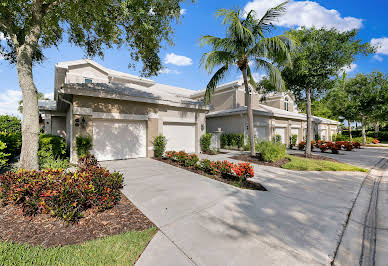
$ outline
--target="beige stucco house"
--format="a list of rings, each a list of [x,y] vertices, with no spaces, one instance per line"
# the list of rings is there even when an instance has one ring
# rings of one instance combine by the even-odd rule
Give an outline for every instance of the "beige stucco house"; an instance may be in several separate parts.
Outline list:
[[[248,125],[246,101],[246,97],[252,97],[252,102],[254,117],[254,128],[255,136],[259,139],[270,140],[276,135],[280,135],[283,143],[289,144],[290,138],[294,134],[298,136],[298,142],[305,139],[307,123],[306,115],[299,113],[293,95],[289,93],[275,93],[268,95],[262,95],[254,91],[250,95],[246,95],[242,81],[235,81],[217,87],[211,99],[211,110],[206,116],[206,126],[208,132],[216,132],[220,130],[227,133],[242,133],[248,136]],[[314,134],[316,133],[324,140],[330,140],[334,134],[337,134],[339,122],[314,116],[313,121]],[[198,100],[204,97],[205,91],[199,91],[191,96],[192,99]]]
[[[39,101],[40,110],[44,123],[44,129],[46,133],[60,135],[66,138],[70,151],[72,162],[76,161],[76,136],[91,136],[93,140],[93,153],[99,161],[153,156],[153,139],[160,134],[167,136],[167,150],[184,150],[188,152],[200,152],[200,138],[206,131],[205,115],[208,111],[208,107],[198,100],[190,97],[194,91],[157,83],[151,80],[112,70],[104,67],[91,60],[86,59],[55,64],[54,101]]]

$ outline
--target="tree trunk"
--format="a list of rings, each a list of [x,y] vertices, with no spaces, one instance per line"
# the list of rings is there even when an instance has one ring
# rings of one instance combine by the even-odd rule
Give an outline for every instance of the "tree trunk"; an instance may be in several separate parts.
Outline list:
[[[379,122],[377,121],[374,123],[375,137],[378,138],[379,128]]]
[[[307,157],[311,156],[311,143],[312,139],[311,138],[312,128],[312,124],[311,105],[311,90],[312,89],[308,88],[305,90],[306,96],[306,106],[307,124],[306,140],[305,153],[305,157]]]
[[[22,89],[23,109],[22,136],[21,164],[20,167],[29,170],[38,170],[39,168],[38,158],[39,126],[39,115],[37,95],[37,90],[33,81],[32,62],[32,48],[28,46],[21,46],[17,51],[17,69],[20,88]]]
[[[245,68],[242,72],[244,81],[245,91],[247,98],[247,103],[248,123],[248,127],[249,135],[251,150],[251,156],[256,156],[255,148],[254,133],[253,120],[252,101],[252,97],[251,97],[248,83],[247,76],[247,71]]]
[[[362,115],[362,142],[365,146],[366,142],[366,128],[365,121],[365,117],[366,116]]]
[[[352,121],[348,120],[348,124],[349,136],[351,143],[352,141],[352,135],[351,126],[351,122]]]

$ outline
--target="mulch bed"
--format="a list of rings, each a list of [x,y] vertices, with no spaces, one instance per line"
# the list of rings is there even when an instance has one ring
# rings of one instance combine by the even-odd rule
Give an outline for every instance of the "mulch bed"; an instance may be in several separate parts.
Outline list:
[[[221,182],[235,186],[240,188],[252,190],[267,191],[267,189],[259,183],[256,182],[252,182],[248,180],[245,182],[241,184],[236,184],[239,182],[235,179],[228,178],[224,178],[219,175],[211,175],[199,169],[191,167],[185,167],[174,161],[165,159],[158,158],[154,158],[154,159],[174,166],[180,168],[193,172]]]
[[[263,160],[258,156],[255,157],[250,155],[244,154],[239,154],[241,155],[236,155],[230,158],[237,160],[244,161],[257,164],[260,165],[276,167],[280,167],[290,161],[288,158],[282,159],[284,160],[279,160],[275,162],[266,162]]]
[[[23,216],[20,210],[17,206],[8,205],[0,208],[0,239],[3,241],[10,241],[16,243],[24,243],[46,247],[59,246],[78,244],[91,240],[108,236],[115,235],[130,231],[140,231],[145,230],[155,225],[143,214],[123,195],[121,201],[114,207],[103,212],[98,212],[94,209],[90,209],[84,212],[84,217],[74,223],[70,223],[54,218],[49,215],[39,215],[31,217],[27,216]]]

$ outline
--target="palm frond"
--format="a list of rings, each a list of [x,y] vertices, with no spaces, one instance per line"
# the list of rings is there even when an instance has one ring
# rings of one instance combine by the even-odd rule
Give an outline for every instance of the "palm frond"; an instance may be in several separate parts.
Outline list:
[[[229,65],[224,65],[215,73],[207,85],[206,88],[204,99],[205,103],[208,104],[212,95],[214,92],[214,90],[222,79],[224,78],[227,73],[229,69]]]
[[[255,81],[250,68],[248,64],[247,71],[248,83],[251,85],[253,89],[257,90],[258,86],[256,82],[257,81]]]
[[[211,51],[209,52],[204,54],[201,59],[200,65],[205,67],[206,70],[210,73],[212,73],[214,68],[221,65],[226,65],[233,64],[235,56],[231,52],[223,51]]]
[[[259,27],[263,29],[268,29],[268,28],[273,26],[272,22],[277,19],[281,16],[286,12],[286,7],[285,7],[288,2],[289,1],[286,1],[277,6],[268,10],[267,11],[264,15],[258,22]]]
[[[264,68],[269,75],[269,80],[273,86],[274,86],[277,91],[284,91],[285,89],[285,84],[280,71],[275,65],[270,62],[260,58],[255,58],[255,62],[258,68]]]
[[[234,45],[233,40],[232,40],[229,38],[221,38],[209,35],[205,35],[207,36],[202,36],[199,41],[200,43],[200,47],[207,45],[211,46],[213,50],[232,51],[234,51],[235,46]]]

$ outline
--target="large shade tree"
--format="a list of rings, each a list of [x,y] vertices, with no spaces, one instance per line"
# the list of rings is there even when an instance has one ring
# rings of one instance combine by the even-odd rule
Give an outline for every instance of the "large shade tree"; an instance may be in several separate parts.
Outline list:
[[[255,149],[252,105],[251,90],[257,89],[257,84],[252,75],[252,69],[256,70],[261,69],[267,72],[272,85],[279,90],[284,89],[284,82],[281,76],[281,72],[277,66],[282,65],[290,65],[291,62],[290,51],[293,45],[293,39],[287,34],[269,37],[264,36],[273,30],[272,22],[285,13],[285,2],[267,11],[262,18],[257,18],[254,11],[245,12],[240,9],[235,10],[225,9],[221,9],[217,11],[217,17],[224,17],[223,21],[223,25],[227,25],[226,37],[203,36],[200,41],[202,46],[207,45],[211,47],[211,50],[203,55],[201,63],[211,75],[216,67],[217,68],[206,87],[205,102],[209,102],[214,90],[222,79],[234,69],[238,69],[242,74],[245,88],[248,122],[249,137],[251,149],[251,155],[255,156]]]
[[[388,121],[388,78],[386,74],[377,71],[369,74],[363,74],[361,73],[350,79],[346,86],[346,91],[351,98],[354,112],[357,113],[362,125],[362,132],[363,144],[366,144],[366,127],[368,122],[381,121]]]
[[[335,29],[320,29],[312,28],[308,29],[303,27],[297,30],[292,29],[289,32],[299,43],[298,47],[292,51],[292,56],[293,68],[285,67],[281,73],[287,85],[287,89],[293,92],[295,96],[306,102],[307,125],[306,147],[305,156],[307,157],[311,155],[312,126],[312,119],[311,106],[312,98],[319,98],[327,90],[333,87],[335,83],[334,78],[344,67],[349,66],[356,59],[359,54],[367,55],[375,51],[369,43],[361,43],[361,40],[357,39],[357,30],[341,32]]]
[[[16,64],[19,82],[22,91],[23,105],[23,142],[21,156],[21,167],[27,169],[38,169],[38,163],[39,115],[38,110],[37,89],[34,83],[33,74],[33,65],[44,59],[44,49],[49,47],[56,46],[65,38],[71,43],[84,49],[87,56],[103,56],[104,50],[124,45],[129,48],[131,59],[136,62],[140,60],[143,64],[142,74],[148,76],[157,74],[161,67],[161,61],[158,55],[162,42],[171,43],[172,23],[180,17],[180,0],[85,0],[2,0],[0,4],[0,30],[6,38],[6,44],[0,43],[1,55],[12,64]]]

